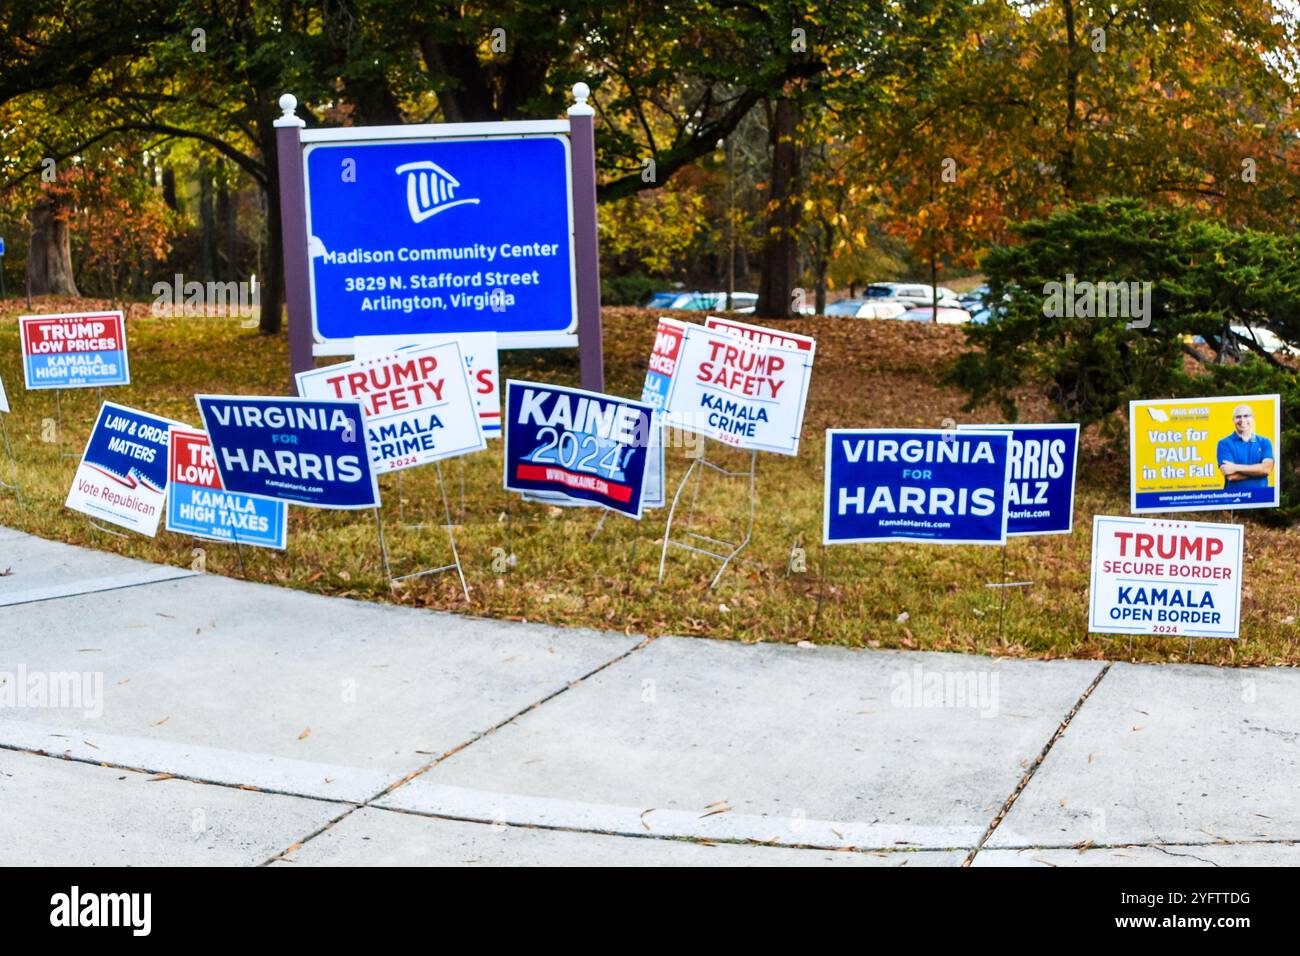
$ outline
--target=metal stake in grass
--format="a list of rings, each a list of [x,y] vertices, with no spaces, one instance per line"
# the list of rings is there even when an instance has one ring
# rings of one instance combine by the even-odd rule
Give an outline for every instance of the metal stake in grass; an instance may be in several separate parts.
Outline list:
[[[741,471],[729,470],[709,460],[702,454],[694,460],[679,484],[670,508],[664,533],[658,579],[661,584],[664,578],[667,553],[669,546],[712,557],[722,562],[710,585],[710,589],[715,588],[727,567],[748,544],[752,535],[756,511],[756,473],[757,451],[751,451],[749,467]],[[730,549],[726,554],[672,539],[671,533],[676,511],[683,491],[694,475],[697,481],[695,489],[698,494],[698,483],[702,478],[704,468],[709,468],[725,477],[748,478],[748,518],[742,539],[736,544],[692,531],[683,532],[684,536]],[[692,500],[692,514],[695,505]]]
[[[1007,545],[1005,542],[1001,547],[1001,555],[1000,578],[996,583],[986,583],[985,588],[997,588],[1000,592],[998,627],[998,641],[1000,646],[1003,642],[1005,606],[1006,600],[1006,589],[1011,588],[1018,588],[1031,586],[1034,582],[1031,580],[1010,582],[1006,580]]]
[[[19,478],[19,469],[7,431],[4,419],[8,416],[0,413],[0,436],[3,440],[4,446],[12,468],[12,481],[0,480],[0,487],[12,490],[20,507],[25,507],[21,492]]]
[[[379,507],[374,508],[377,532],[386,576],[391,590],[395,590],[398,582],[455,570],[458,574],[465,600],[470,601],[467,583],[463,571],[455,539],[455,532],[440,462],[434,462],[444,508],[445,523],[443,527],[447,531],[453,560],[451,564],[421,570],[393,577],[390,558],[383,529]],[[397,475],[400,482],[401,473]]]

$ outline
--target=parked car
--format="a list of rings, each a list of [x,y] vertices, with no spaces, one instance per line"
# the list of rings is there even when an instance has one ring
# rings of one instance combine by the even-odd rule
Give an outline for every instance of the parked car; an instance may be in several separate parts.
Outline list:
[[[864,296],[868,298],[889,298],[917,305],[933,306],[937,292],[939,307],[959,308],[960,304],[956,295],[952,290],[945,287],[933,287],[924,284],[889,282],[879,282],[868,285],[864,291]]]
[[[937,324],[966,324],[972,320],[971,312],[959,307],[947,307],[941,306],[937,311]],[[910,309],[904,317],[909,321],[926,322],[936,321],[935,316],[936,310],[928,306]]]
[[[1232,325],[1231,330],[1237,335],[1248,339],[1252,339],[1267,353],[1280,353],[1284,355],[1291,355],[1300,354],[1300,350],[1284,340],[1267,328],[1259,328],[1243,325]],[[1206,345],[1205,339],[1198,335],[1191,338],[1192,343]]]
[[[827,306],[825,314],[829,317],[843,317],[865,319],[884,319],[897,317],[908,310],[908,304],[892,299],[845,299]]]
[[[709,311],[726,311],[727,292],[692,292],[664,292],[654,293],[645,304],[646,308],[661,310]],[[732,296],[732,311],[742,313],[753,313],[759,296],[755,293],[743,292],[735,292]]]
[[[979,309],[984,307],[984,299],[990,290],[988,284],[982,284],[959,295],[958,299],[962,307],[973,313]]]

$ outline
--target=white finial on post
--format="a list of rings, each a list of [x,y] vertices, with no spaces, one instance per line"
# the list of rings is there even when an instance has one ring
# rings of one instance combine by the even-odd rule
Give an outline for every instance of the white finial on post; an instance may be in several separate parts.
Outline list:
[[[298,102],[295,96],[291,93],[284,93],[279,99],[279,105],[282,110],[282,115],[274,121],[274,127],[296,126],[301,127],[305,126],[305,121],[296,116],[295,112]]]
[[[569,108],[567,112],[569,116],[594,116],[594,110],[587,102],[590,95],[590,89],[586,83],[579,81],[571,88],[575,101]]]

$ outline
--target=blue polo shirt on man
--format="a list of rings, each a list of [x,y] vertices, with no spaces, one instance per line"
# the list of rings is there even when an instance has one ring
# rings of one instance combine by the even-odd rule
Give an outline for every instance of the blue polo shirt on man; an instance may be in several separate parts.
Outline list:
[[[1274,459],[1273,448],[1270,439],[1255,434],[1248,442],[1242,439],[1235,432],[1218,442],[1217,449],[1216,464],[1226,461],[1234,464],[1245,465],[1257,465],[1268,459]],[[1225,488],[1248,488],[1269,486],[1267,476],[1245,478],[1235,481],[1229,481],[1225,476]]]

